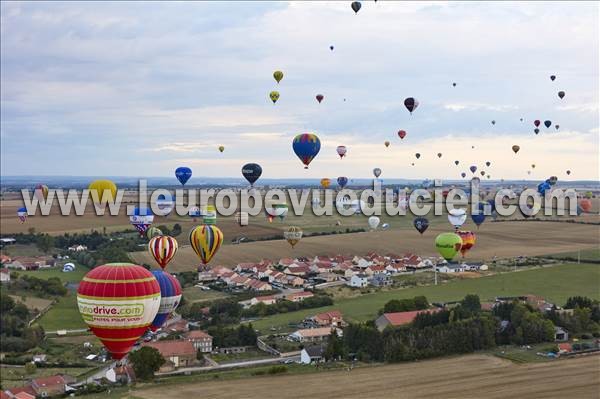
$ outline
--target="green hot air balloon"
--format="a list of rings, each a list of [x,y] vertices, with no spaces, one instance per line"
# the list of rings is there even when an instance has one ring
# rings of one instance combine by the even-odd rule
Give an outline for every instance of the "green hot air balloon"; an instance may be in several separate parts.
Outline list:
[[[149,239],[154,238],[152,237],[163,235],[163,233],[159,228],[155,227],[150,227],[146,232],[146,237]]]
[[[284,75],[282,71],[281,71],[278,70],[273,73],[273,76],[277,83],[278,83],[282,80]]]
[[[271,91],[269,95],[269,96],[271,100],[274,104],[276,103],[280,96],[279,92],[277,91]]]
[[[460,236],[454,233],[442,233],[436,237],[435,244],[436,248],[439,253],[446,261],[450,262],[462,247],[462,240]]]

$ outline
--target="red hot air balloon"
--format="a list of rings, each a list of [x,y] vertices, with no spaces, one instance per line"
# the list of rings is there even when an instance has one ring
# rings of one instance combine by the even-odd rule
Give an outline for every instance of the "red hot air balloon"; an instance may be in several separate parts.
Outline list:
[[[170,236],[160,235],[154,237],[149,241],[148,248],[149,252],[162,269],[164,270],[170,261],[172,260],[176,253],[178,248],[178,244],[175,238]]]
[[[320,104],[324,98],[325,97],[321,94],[317,94],[319,95],[316,95],[316,99]]]
[[[399,135],[400,139],[404,139],[405,138],[407,134],[406,131],[402,130],[399,130],[398,133],[398,137]]]
[[[474,246],[476,239],[475,235],[473,232],[467,231],[458,231],[457,234],[461,237],[462,241],[462,245],[461,246],[460,251],[464,259],[465,254]]]
[[[160,287],[155,277],[142,266],[126,263],[114,263],[99,266],[88,272],[79,285],[77,296],[78,307],[83,319],[92,331],[100,340],[114,359],[118,360],[126,356],[136,342],[146,331],[154,319],[159,309],[161,297]]]
[[[540,127],[538,126],[542,123],[541,122],[540,120],[535,120],[534,123],[535,127]]]

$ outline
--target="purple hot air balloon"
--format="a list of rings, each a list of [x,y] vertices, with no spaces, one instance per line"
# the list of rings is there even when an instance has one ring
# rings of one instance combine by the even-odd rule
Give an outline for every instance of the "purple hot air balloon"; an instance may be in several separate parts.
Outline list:
[[[472,173],[475,173],[477,169],[478,168],[474,165],[471,165],[473,166],[469,166],[471,167],[469,168]]]

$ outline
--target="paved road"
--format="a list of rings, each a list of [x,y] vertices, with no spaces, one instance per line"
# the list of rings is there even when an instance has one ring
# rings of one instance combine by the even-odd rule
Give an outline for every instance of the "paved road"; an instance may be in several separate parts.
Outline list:
[[[288,357],[282,357],[262,359],[244,361],[224,364],[220,364],[216,366],[203,366],[183,368],[170,372],[164,373],[156,373],[157,376],[165,376],[181,374],[194,372],[205,371],[219,370],[231,368],[245,367],[249,367],[267,364],[279,363],[285,360],[290,360],[296,362],[300,360],[300,356],[292,356]]]

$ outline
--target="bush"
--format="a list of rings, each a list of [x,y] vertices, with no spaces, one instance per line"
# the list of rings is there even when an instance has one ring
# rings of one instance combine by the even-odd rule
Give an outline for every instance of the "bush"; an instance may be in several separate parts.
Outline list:
[[[279,365],[277,366],[273,366],[268,369],[267,373],[272,375],[277,374],[286,373],[288,370],[287,366]]]

